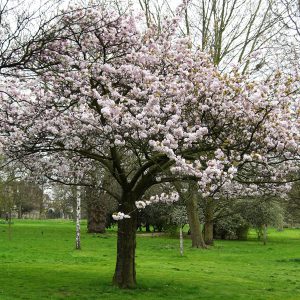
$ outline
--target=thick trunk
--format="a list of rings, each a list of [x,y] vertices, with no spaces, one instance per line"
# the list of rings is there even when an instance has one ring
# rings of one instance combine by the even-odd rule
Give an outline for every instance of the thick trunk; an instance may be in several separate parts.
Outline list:
[[[204,232],[205,238],[205,243],[208,245],[213,245],[214,241],[213,240],[213,222],[211,221],[206,220],[205,223],[205,234]]]
[[[205,222],[204,231],[205,243],[208,245],[213,245],[214,241],[213,240],[213,225],[214,219],[213,221],[214,215],[214,207],[213,203],[210,199],[206,202],[205,213]]]
[[[198,205],[197,202],[196,195],[191,195],[191,196],[186,202],[186,206],[191,235],[192,243],[192,247],[197,248],[206,248],[201,229],[201,225],[199,217]]]
[[[96,209],[92,209],[91,211],[89,207],[87,213],[88,214],[87,227],[88,233],[105,233],[106,225],[106,210],[98,207]]]
[[[87,227],[88,233],[103,233],[105,232],[106,224],[106,207],[102,200],[96,197],[92,197],[92,195],[91,194],[91,198],[87,200]],[[88,194],[87,197],[89,196]]]
[[[123,195],[122,203],[119,207],[119,211],[130,215],[130,219],[123,219],[118,221],[118,229],[117,252],[117,259],[114,277],[113,278],[113,283],[121,288],[135,288],[136,286],[135,254],[136,242],[137,215],[136,213],[135,199],[130,195]]]

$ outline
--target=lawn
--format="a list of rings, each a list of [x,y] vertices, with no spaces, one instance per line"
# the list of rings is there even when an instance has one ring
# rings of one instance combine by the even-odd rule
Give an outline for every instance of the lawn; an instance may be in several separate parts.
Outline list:
[[[71,299],[89,300],[98,299],[137,299],[141,300],[178,299],[281,299],[300,299],[300,230],[287,229],[282,232],[269,231],[269,242],[265,247],[252,236],[249,241],[216,241],[215,246],[208,250],[190,249],[191,241],[187,238],[185,242],[185,256],[179,257],[179,240],[165,237],[152,237],[139,235],[137,241],[137,272],[138,288],[134,290],[120,290],[110,285],[114,269],[116,249],[116,235],[113,230],[104,235],[86,235],[84,224],[82,231],[82,251],[74,250],[75,238],[75,225],[70,221],[33,221],[23,220],[13,222],[11,240],[8,239],[8,224],[0,224],[0,300]]]

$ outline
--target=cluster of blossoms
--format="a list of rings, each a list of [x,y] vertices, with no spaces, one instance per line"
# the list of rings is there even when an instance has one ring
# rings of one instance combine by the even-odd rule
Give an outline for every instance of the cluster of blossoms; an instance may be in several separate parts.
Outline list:
[[[265,196],[272,197],[280,197],[284,198],[290,190],[292,186],[292,183],[280,184],[269,183],[259,184],[241,184],[237,182],[233,181],[234,182],[228,182],[223,185],[219,190],[206,196],[210,196],[213,198],[218,199],[224,197],[230,198],[231,199],[247,197],[254,197],[258,199]]]
[[[179,200],[179,194],[176,192],[172,192],[168,194],[164,192],[159,195],[151,196],[149,200],[143,201],[136,201],[135,204],[138,209],[144,209],[146,206],[157,203],[170,204],[171,204]]]
[[[173,192],[169,194],[163,193],[162,193],[159,195],[151,196],[150,198],[150,202],[153,203],[160,203],[171,204],[179,200],[179,194],[177,192]]]
[[[151,204],[151,201],[145,201],[139,200],[141,201],[137,201],[136,200],[135,205],[137,208],[138,209],[143,209],[147,206]]]
[[[123,220],[121,219],[126,219],[130,218],[130,215],[122,213],[123,212],[116,212],[118,213],[114,213],[112,216],[112,218],[116,221]]]
[[[171,204],[179,200],[179,194],[176,192],[169,193],[171,194],[162,193],[159,195],[152,196],[151,195],[150,200],[144,200],[146,201],[140,200],[135,202],[135,205],[138,210],[144,209],[148,206],[152,204],[158,203]],[[130,216],[125,214],[121,212],[117,212],[119,213],[115,213],[112,215],[113,219],[117,221],[126,218],[130,218]]]

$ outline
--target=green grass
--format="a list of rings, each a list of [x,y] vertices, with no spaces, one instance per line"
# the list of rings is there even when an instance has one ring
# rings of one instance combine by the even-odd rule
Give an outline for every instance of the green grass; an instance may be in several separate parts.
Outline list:
[[[269,231],[269,243],[265,246],[255,240],[254,234],[249,241],[217,241],[211,250],[190,249],[191,240],[185,239],[185,256],[179,257],[178,240],[164,237],[148,237],[138,236],[137,245],[137,272],[138,288],[134,290],[120,290],[110,285],[114,269],[116,249],[116,234],[112,231],[102,236],[86,234],[84,224],[82,231],[82,250],[78,251],[74,250],[74,224],[70,221],[16,221],[12,226],[12,238],[8,241],[8,224],[0,224],[0,300],[34,299],[76,299],[85,300],[102,299],[107,300],[116,299],[125,300],[130,299],[149,300],[170,299],[174,300],[183,299],[273,299],[300,299],[300,230]]]

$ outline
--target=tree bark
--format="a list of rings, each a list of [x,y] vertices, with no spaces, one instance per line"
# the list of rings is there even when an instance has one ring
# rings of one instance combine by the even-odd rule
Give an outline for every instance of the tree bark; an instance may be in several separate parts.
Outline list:
[[[263,226],[263,244],[266,245],[267,243],[267,226],[265,223]]]
[[[204,239],[206,244],[209,245],[213,245],[214,242],[213,237],[213,232],[214,214],[214,207],[213,203],[211,199],[208,199],[206,203],[205,212],[205,216],[204,235]]]
[[[205,243],[208,245],[213,245],[214,242],[213,237],[213,222],[211,221],[206,220],[205,225],[205,234],[204,232],[205,238]]]
[[[180,255],[183,256],[184,252],[183,236],[182,227],[182,225],[180,225]]]
[[[78,251],[79,250],[81,249],[80,234],[80,228],[81,210],[81,200],[80,196],[78,192],[78,187],[76,186],[72,187],[74,188],[73,192],[76,199],[76,205],[77,203],[76,212],[76,240],[75,247]]]
[[[22,207],[21,202],[18,206],[18,219],[22,219]]]
[[[135,199],[130,195],[123,195],[121,203],[119,207],[119,211],[130,215],[130,219],[123,219],[118,221],[118,229],[117,252],[117,258],[115,271],[113,279],[113,284],[114,284],[121,288],[136,288],[136,278],[135,259],[136,239],[137,217],[136,209],[135,204]]]
[[[12,212],[10,208],[8,216],[8,236],[9,242],[12,238],[12,226],[11,228],[12,222]]]
[[[191,196],[186,199],[186,206],[188,218],[191,234],[192,243],[192,247],[197,248],[206,248],[206,246],[203,238],[199,216],[198,205],[195,192]]]
[[[98,204],[95,204],[97,205],[91,207],[87,206],[87,229],[88,233],[105,233],[106,225],[106,209],[102,206]]]
[[[40,219],[44,218],[43,214],[44,216],[44,184],[42,184],[41,189],[41,197],[39,199],[39,219]]]
[[[104,233],[106,228],[106,207],[103,193],[99,193],[97,190],[93,190],[93,188],[87,187],[85,189],[86,204],[87,214],[87,229],[88,233]]]
[[[148,223],[145,224],[146,232],[151,232],[150,228],[150,224]]]

